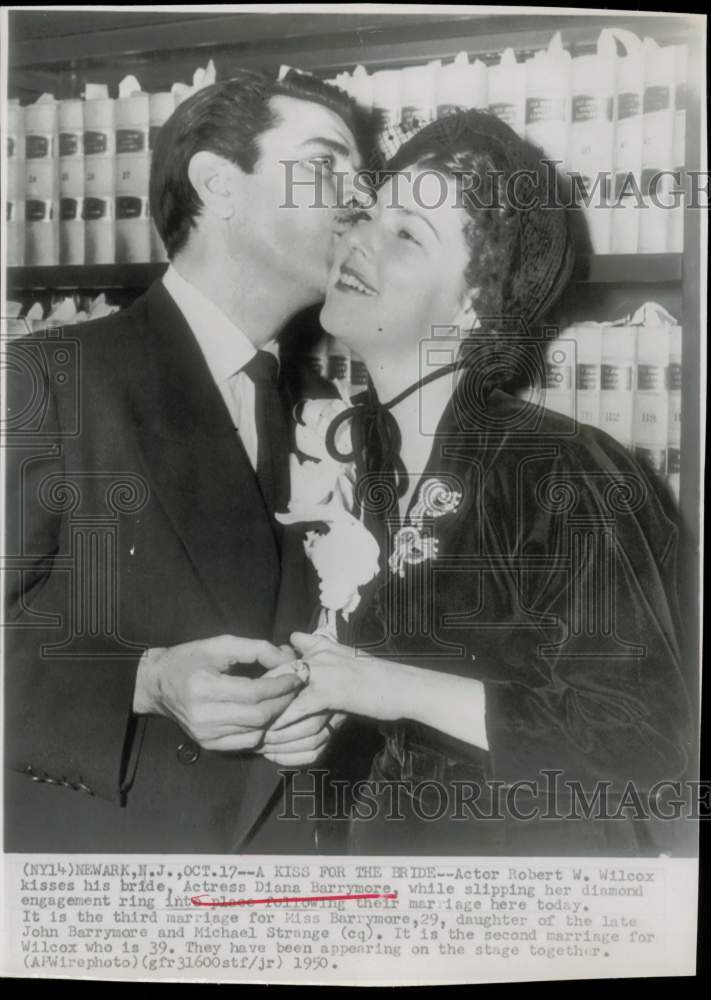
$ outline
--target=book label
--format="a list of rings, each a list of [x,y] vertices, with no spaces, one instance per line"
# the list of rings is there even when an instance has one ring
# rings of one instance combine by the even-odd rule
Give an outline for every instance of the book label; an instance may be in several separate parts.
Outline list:
[[[26,222],[30,223],[34,222],[51,221],[54,217],[54,208],[52,200],[32,199],[28,199],[25,203],[25,216]]]
[[[617,100],[617,121],[636,116],[640,114],[642,110],[642,101],[640,93],[628,93],[619,94]]]
[[[25,150],[26,158],[31,159],[40,159],[51,158],[53,149],[53,135],[49,134],[27,134],[25,137]]]
[[[90,197],[84,198],[83,218],[87,221],[94,221],[102,219],[107,220],[111,220],[112,216],[111,207],[111,200],[106,198]]]
[[[88,130],[83,132],[84,146],[84,152],[86,156],[95,155],[103,155],[109,153],[111,148],[109,131]]]
[[[645,114],[668,110],[671,105],[671,88],[668,86],[654,85],[646,88],[644,92],[643,109]]]
[[[575,95],[572,101],[572,121],[576,122],[596,120],[612,121],[613,115],[613,97],[596,97],[588,95]]]
[[[73,221],[83,219],[83,212],[82,199],[78,198],[62,197],[59,203],[59,213],[60,221]]]
[[[119,129],[116,133],[116,150],[117,154],[143,153],[146,148],[147,144],[146,129]]]
[[[634,449],[635,456],[648,468],[658,474],[664,475],[667,470],[667,449],[664,447],[649,447],[636,445]]]
[[[78,132],[61,132],[59,135],[59,154],[60,158],[71,157],[79,157],[83,155],[82,133]]]
[[[148,218],[148,199],[134,196],[118,196],[116,199],[116,216],[117,220],[122,219]]]
[[[607,391],[631,391],[632,387],[632,366],[612,365],[603,363],[601,366],[601,389]]]
[[[566,102],[565,98],[549,97],[548,98],[539,97],[526,99],[526,124],[545,121],[565,121],[566,115]]]

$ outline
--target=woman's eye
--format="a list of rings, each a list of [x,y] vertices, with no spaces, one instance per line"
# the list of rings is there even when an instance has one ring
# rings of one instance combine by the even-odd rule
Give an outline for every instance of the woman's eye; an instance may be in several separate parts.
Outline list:
[[[397,234],[398,238],[410,241],[418,245],[421,245],[419,241],[414,236],[411,232],[405,229],[400,229]]]

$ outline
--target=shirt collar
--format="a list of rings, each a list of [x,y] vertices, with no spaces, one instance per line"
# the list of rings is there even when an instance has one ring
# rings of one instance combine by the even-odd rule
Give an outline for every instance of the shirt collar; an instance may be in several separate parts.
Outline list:
[[[183,314],[199,344],[215,382],[220,384],[241,370],[256,354],[257,350],[245,333],[212,301],[182,276],[171,264],[162,279],[165,287]],[[272,341],[264,348],[277,354],[276,341]]]

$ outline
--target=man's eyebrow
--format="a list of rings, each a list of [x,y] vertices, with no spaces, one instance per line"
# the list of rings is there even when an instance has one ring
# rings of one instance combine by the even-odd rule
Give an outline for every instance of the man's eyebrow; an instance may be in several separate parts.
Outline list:
[[[325,146],[330,149],[346,158],[353,156],[353,149],[344,143],[329,137],[316,136],[318,137],[312,137],[304,141],[301,145],[304,146],[316,145]]]

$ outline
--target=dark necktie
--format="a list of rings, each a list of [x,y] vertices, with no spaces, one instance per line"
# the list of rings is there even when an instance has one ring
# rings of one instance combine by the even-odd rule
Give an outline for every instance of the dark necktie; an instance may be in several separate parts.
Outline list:
[[[289,459],[289,429],[278,385],[279,364],[277,358],[268,351],[259,350],[242,370],[255,384],[255,418],[257,433],[257,479],[267,507],[271,513],[285,511],[288,503],[289,481],[288,471]]]

